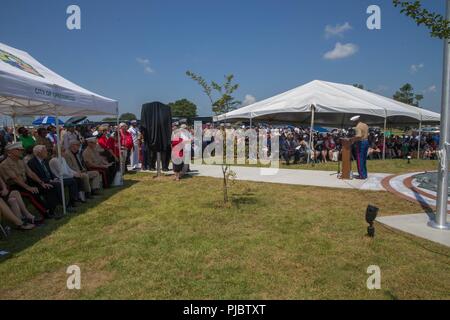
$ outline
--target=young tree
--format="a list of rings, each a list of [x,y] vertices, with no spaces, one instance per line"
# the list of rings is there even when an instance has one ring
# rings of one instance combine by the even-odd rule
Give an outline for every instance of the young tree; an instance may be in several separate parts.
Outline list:
[[[217,115],[229,112],[237,108],[242,103],[236,100],[232,95],[240,86],[237,84],[232,84],[234,77],[232,74],[225,76],[225,84],[220,85],[213,81],[209,84],[201,76],[187,70],[186,75],[199,84],[203,88],[203,92],[206,94],[210,101],[212,106],[212,111]],[[230,179],[234,179],[236,175],[231,169],[230,165],[225,162],[222,166],[223,180],[223,195],[224,203],[228,204],[228,191]],[[215,91],[218,95],[217,99],[213,99],[213,91]],[[225,132],[223,132],[224,141],[226,141]]]
[[[188,70],[185,74],[195,81],[202,87],[204,92],[210,100],[214,114],[217,115],[229,112],[236,109],[237,107],[241,105],[241,102],[236,100],[232,95],[240,86],[237,84],[232,84],[234,77],[232,74],[225,76],[225,82],[222,86],[213,81],[209,84],[200,76]],[[214,100],[212,94],[214,89],[219,95],[218,100]]]
[[[419,107],[419,102],[424,98],[423,95],[414,93],[414,89],[411,84],[408,83],[404,85],[393,95],[393,100],[399,101],[412,106]]]
[[[170,103],[168,104],[171,109],[172,113],[172,116],[176,117],[180,117],[193,118],[197,116],[197,106],[193,103],[190,101],[186,99],[182,99],[174,102],[175,103]]]

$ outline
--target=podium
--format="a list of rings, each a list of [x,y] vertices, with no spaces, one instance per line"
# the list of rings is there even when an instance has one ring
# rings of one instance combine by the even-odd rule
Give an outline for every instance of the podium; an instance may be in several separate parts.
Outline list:
[[[341,139],[342,147],[342,169],[341,176],[340,178],[344,180],[350,180],[351,178],[350,174],[351,170],[351,151],[352,143],[350,139],[346,138],[345,139]]]

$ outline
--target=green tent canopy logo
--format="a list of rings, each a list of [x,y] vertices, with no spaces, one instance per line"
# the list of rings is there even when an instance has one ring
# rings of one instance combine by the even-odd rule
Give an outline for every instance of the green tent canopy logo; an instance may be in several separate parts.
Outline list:
[[[21,70],[40,77],[45,78],[41,74],[34,69],[31,65],[25,62],[21,59],[12,54],[9,53],[0,49],[0,61],[2,61],[8,64]]]

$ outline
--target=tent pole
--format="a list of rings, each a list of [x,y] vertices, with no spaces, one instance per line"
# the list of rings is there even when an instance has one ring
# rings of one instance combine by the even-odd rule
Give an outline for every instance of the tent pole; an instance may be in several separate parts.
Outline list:
[[[311,120],[310,135],[309,144],[310,154],[307,159],[307,164],[309,164],[312,156],[312,151],[313,153],[314,149],[312,145],[313,141],[313,132],[314,124],[315,110],[315,106],[313,105],[311,105]]]
[[[60,132],[59,121],[57,112],[55,112],[56,114],[55,118],[57,134],[56,133],[57,143],[58,160],[60,164],[61,173],[60,171],[60,178],[59,176],[61,190],[62,198],[63,212],[65,216],[66,214],[66,205],[64,187],[63,166],[63,164],[61,154],[61,149]]]
[[[421,144],[422,126],[422,115],[420,121],[419,125],[419,129],[418,142],[418,152],[417,159],[420,160],[420,152],[421,148],[420,144]]]
[[[386,115],[384,121],[384,125],[383,142],[383,162],[386,158],[386,140],[387,124],[387,117]]]
[[[18,142],[17,141],[16,126],[15,120],[16,116],[15,113],[13,113],[12,118],[13,131],[14,139],[14,143]]]
[[[252,129],[252,117],[250,117],[250,129]]]

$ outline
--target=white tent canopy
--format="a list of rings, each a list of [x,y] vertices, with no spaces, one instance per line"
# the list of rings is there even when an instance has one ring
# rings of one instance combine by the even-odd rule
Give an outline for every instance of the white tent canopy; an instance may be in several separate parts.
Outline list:
[[[315,117],[315,124],[328,125],[348,125],[351,115],[362,115],[364,121],[370,124],[381,124],[385,122],[396,124],[440,123],[440,114],[411,106],[377,94],[348,85],[315,80],[304,85],[267,99],[225,114],[215,117],[214,121],[221,121],[233,119],[252,119],[304,123],[309,123],[314,109]]]
[[[25,115],[54,115],[63,116],[86,115],[116,115],[118,112],[118,105],[117,101],[103,97],[87,90],[67,80],[44,66],[27,53],[25,52],[0,43],[0,114],[12,116]]]

